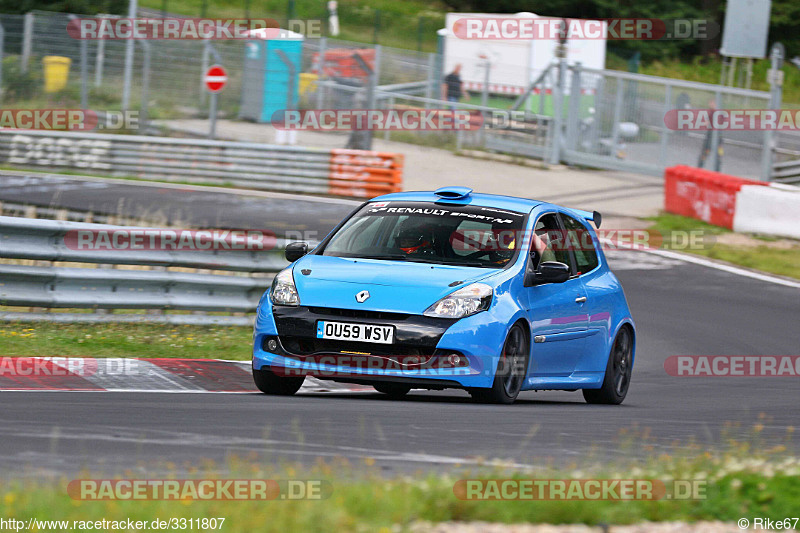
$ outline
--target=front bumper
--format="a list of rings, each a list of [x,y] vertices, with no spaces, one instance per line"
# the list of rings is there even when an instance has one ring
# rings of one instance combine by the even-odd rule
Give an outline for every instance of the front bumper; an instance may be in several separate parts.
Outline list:
[[[493,321],[488,311],[458,320],[425,317],[418,315],[308,307],[274,307],[264,304],[258,314],[254,336],[253,368],[260,370],[266,367],[279,374],[290,376],[310,375],[322,379],[356,382],[385,381],[401,381],[424,388],[467,387],[491,387],[505,332],[505,323]],[[359,343],[344,341],[324,341],[315,337],[317,320],[331,320],[362,324],[391,325],[395,327],[394,344]],[[461,356],[458,366],[450,365],[447,358],[452,354]]]

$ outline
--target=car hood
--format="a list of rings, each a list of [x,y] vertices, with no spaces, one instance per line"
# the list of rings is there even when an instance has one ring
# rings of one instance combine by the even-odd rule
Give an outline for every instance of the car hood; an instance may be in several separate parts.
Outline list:
[[[448,294],[470,283],[487,278],[501,270],[495,269],[394,261],[345,258],[315,255],[309,255],[299,259],[292,270],[301,305],[308,306],[421,314],[431,305]],[[357,302],[356,294],[364,290],[369,291],[370,297],[362,303]],[[455,281],[464,282],[457,286],[448,286]]]

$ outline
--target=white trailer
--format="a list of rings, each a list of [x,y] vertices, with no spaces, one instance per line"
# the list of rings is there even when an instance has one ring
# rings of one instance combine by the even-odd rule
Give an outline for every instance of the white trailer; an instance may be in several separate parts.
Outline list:
[[[465,13],[447,13],[444,33],[444,74],[451,72],[457,63],[462,65],[461,77],[466,91],[482,91],[486,73],[486,61],[489,61],[489,92],[495,94],[521,95],[529,84],[537,79],[546,68],[556,60],[555,54],[559,39],[549,34],[531,39],[482,39],[468,38],[463,29],[464,19],[536,19],[537,24],[545,26],[551,21],[561,21],[550,17],[540,17],[531,13],[505,14]],[[566,61],[570,65],[580,62],[586,68],[605,69],[607,23],[600,22],[600,38],[572,38],[567,41]],[[571,27],[586,26],[587,20],[575,19],[568,21]],[[460,21],[460,30],[454,31],[455,21]]]

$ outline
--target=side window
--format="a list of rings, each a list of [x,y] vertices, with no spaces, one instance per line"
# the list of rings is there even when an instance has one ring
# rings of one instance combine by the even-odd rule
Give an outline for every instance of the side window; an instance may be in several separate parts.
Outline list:
[[[575,256],[578,275],[589,272],[598,266],[599,260],[594,245],[594,239],[590,230],[583,224],[574,218],[562,213],[561,216],[567,231],[567,247],[572,249]]]
[[[531,240],[531,258],[534,270],[542,262],[552,261],[561,262],[570,266],[572,272],[575,272],[575,268],[567,246],[565,244],[564,233],[561,228],[557,215],[553,213],[544,215],[537,220]]]

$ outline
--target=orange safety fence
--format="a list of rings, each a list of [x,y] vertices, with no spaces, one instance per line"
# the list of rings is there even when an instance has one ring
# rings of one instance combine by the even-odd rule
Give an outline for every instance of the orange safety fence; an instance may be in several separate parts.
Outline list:
[[[398,153],[344,149],[332,149],[329,170],[329,194],[343,196],[369,198],[383,194],[402,191],[403,155]]]

